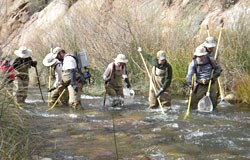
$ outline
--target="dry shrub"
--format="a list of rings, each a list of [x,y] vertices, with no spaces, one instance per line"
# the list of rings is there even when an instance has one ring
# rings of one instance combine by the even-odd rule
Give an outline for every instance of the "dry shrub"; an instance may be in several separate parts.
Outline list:
[[[237,84],[235,85],[233,89],[235,90],[237,97],[240,97],[238,98],[244,101],[242,102],[249,103],[250,103],[250,75],[244,74],[242,76],[241,74],[238,78]]]
[[[250,51],[249,53],[250,37],[248,36],[250,33],[250,29],[248,26],[250,25],[248,20],[246,20],[248,17],[244,15],[241,15],[240,20],[238,24],[235,28],[225,30],[223,33],[222,40],[222,52],[221,61],[223,69],[222,76],[222,81],[227,90],[233,91],[231,90],[235,89],[231,86],[237,86],[238,82],[241,78],[242,74],[245,78],[249,78],[250,68]]]
[[[194,49],[205,39],[206,33],[197,38],[200,23],[203,19],[205,15],[199,15],[194,20],[178,21],[172,24],[162,24],[162,15],[164,8],[158,1],[114,1],[110,0],[101,2],[93,1],[87,3],[80,1],[75,2],[69,9],[68,13],[60,21],[58,20],[53,27],[53,31],[48,31],[48,40],[45,45],[42,41],[33,44],[40,47],[43,46],[42,52],[49,49],[51,45],[56,46],[60,46],[69,52],[86,50],[90,61],[90,67],[97,73],[95,78],[99,84],[98,86],[103,85],[101,76],[109,62],[112,62],[118,53],[123,53],[128,57],[129,61],[127,65],[129,75],[133,86],[136,84],[140,85],[145,84],[147,89],[149,79],[141,60],[140,56],[136,50],[139,45],[147,52],[154,56],[158,50],[162,49],[167,51],[168,60],[171,64],[173,68],[173,82],[171,86],[174,90],[181,88],[184,83],[188,65],[192,58]],[[249,43],[249,25],[245,19],[246,17],[242,16],[241,20],[238,24],[236,29],[227,30],[223,31],[221,46],[221,61],[223,70],[222,77],[222,81],[227,90],[231,90],[230,86],[233,86],[236,81],[234,74],[243,71],[249,74],[249,53],[248,49]],[[197,1],[193,6],[200,5]],[[48,71],[41,68],[41,71]]]
[[[175,23],[170,26],[168,32],[162,33],[164,25],[162,22],[162,16],[163,8],[160,3],[147,0],[142,3],[135,1],[131,2],[117,1],[110,1],[101,5],[93,3],[91,8],[85,3],[79,2],[72,6],[70,10],[74,10],[66,19],[62,20],[59,26],[60,30],[60,34],[54,35],[53,39],[67,50],[71,52],[85,50],[88,52],[91,67],[101,73],[103,72],[108,63],[112,62],[118,53],[124,53],[130,60],[127,66],[132,85],[136,83],[139,85],[146,84],[147,89],[149,80],[146,71],[143,65],[140,56],[137,51],[137,47],[141,46],[145,51],[154,56],[157,51],[162,49],[167,51],[168,59],[172,66],[174,71],[173,82],[177,82],[177,85],[173,85],[173,88],[181,89],[180,83],[183,84],[186,75],[188,63],[191,61],[194,48],[198,45],[197,40],[192,38],[197,34],[190,26],[191,24],[184,22]],[[96,77],[101,79],[101,74]],[[103,81],[99,80],[100,84]]]

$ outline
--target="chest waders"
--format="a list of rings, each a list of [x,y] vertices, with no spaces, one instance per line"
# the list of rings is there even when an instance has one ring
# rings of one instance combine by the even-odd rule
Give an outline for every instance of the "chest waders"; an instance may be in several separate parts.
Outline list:
[[[218,82],[212,84],[212,82],[211,78],[210,80],[208,86],[208,88],[205,96],[201,99],[200,100],[198,103],[198,110],[202,112],[211,112],[215,109],[217,105],[217,101],[218,97],[217,95],[211,95],[210,97],[210,89],[214,87],[217,83],[218,84]],[[217,59],[219,43],[220,43],[221,35],[223,28],[224,24],[222,19],[221,24],[222,24],[221,27],[218,39],[218,43],[217,45],[215,54],[214,59],[215,60]],[[212,68],[211,77],[212,78],[214,72],[214,68],[213,70]],[[218,90],[218,85],[217,88],[213,89],[215,90]],[[216,98],[211,101],[211,98],[215,97],[213,98]],[[211,88],[211,84],[212,86]]]
[[[14,81],[14,85],[15,95],[17,99],[18,102],[20,103],[24,103],[26,98],[27,98],[28,90],[29,80],[29,76],[28,71],[31,66],[30,63],[25,63],[27,64],[22,64],[15,70],[17,71],[16,78]]]
[[[123,80],[122,78],[123,70],[119,70],[115,69],[115,65],[113,65],[112,73],[110,81],[105,85],[106,93],[111,97],[112,105],[113,106],[122,106],[123,104],[123,100],[124,96],[123,91]]]
[[[159,91],[161,87],[162,87],[166,77],[168,76],[168,68],[160,69],[155,66],[154,65],[152,69],[152,73],[151,77],[152,81],[150,82],[149,99],[149,107],[152,108],[158,108],[159,104],[156,99],[154,90],[153,86],[155,86],[156,91]],[[159,98],[160,98],[161,103],[163,107],[170,106],[171,104],[171,94],[169,90],[167,88],[161,95]]]

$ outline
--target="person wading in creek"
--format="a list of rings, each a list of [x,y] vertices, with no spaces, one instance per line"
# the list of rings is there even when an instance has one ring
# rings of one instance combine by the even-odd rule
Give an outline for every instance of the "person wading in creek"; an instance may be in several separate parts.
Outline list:
[[[205,48],[207,53],[208,53],[207,55],[213,58],[214,58],[216,50],[216,42],[213,37],[210,36],[206,38],[205,41],[206,42],[203,42],[200,46],[204,47]],[[220,58],[219,54],[220,55],[218,51],[216,59],[216,63],[220,63]]]
[[[51,103],[54,104],[64,89],[65,88],[63,83],[62,82],[62,65],[64,55],[66,54],[64,50],[59,47],[57,47],[53,49],[52,53],[47,54],[43,61],[44,66],[51,67],[52,67],[52,74],[55,79],[55,81],[51,88],[47,91],[52,92],[51,97]],[[68,91],[66,88],[66,93],[65,91],[60,99],[60,103],[67,106],[69,98]]]
[[[137,51],[141,53],[144,58],[153,66],[152,69],[150,85],[149,94],[149,108],[154,109],[158,108],[159,104],[157,100],[158,96],[160,99],[160,101],[163,107],[170,107],[171,105],[171,93],[169,89],[172,79],[172,68],[170,64],[168,63],[166,58],[165,51],[161,50],[157,52],[157,56],[155,57],[148,54],[144,51],[139,46]],[[157,92],[155,95],[154,87],[155,85],[156,91]]]
[[[186,78],[186,82],[189,87],[195,87],[194,88],[194,89],[191,100],[191,109],[197,109],[197,106],[200,99],[203,98],[206,93],[208,89],[208,85],[210,80],[212,80],[211,88],[210,93],[210,98],[212,102],[213,106],[213,109],[215,109],[217,105],[218,93],[218,89],[217,76],[218,78],[221,72],[221,68],[219,64],[216,64],[215,59],[214,61],[213,57],[208,56],[205,48],[201,46],[198,46],[195,51],[194,56],[194,57],[191,63],[189,64],[188,71]],[[196,76],[196,80],[195,78],[196,83],[195,86],[192,86],[191,83],[192,75],[195,74]],[[214,70],[213,74],[211,77],[212,70]]]
[[[15,77],[15,71],[13,66],[11,65],[10,64],[11,58],[9,57],[5,57],[3,61],[0,65],[0,76],[1,80],[0,80],[1,85],[0,89],[2,89],[2,87],[6,87],[11,93],[12,91],[12,84],[14,83],[12,83],[15,79],[16,75]]]
[[[63,58],[62,74],[62,78],[63,82],[68,89],[69,95],[69,106],[77,110],[81,109],[85,109],[81,106],[81,95],[82,89],[84,82],[80,72],[79,73],[77,60],[75,56],[74,56],[69,53],[67,53],[63,50],[62,49],[59,53],[57,50],[59,57]],[[67,54],[62,54],[64,52]]]
[[[131,88],[131,85],[129,80],[128,77],[126,69],[126,64],[128,61],[128,60],[124,54],[118,54],[116,58],[115,57],[114,62],[110,63],[103,74],[103,78],[105,82],[105,88],[106,92],[111,98],[113,107],[119,106],[123,106],[124,102],[123,100],[124,96],[123,91],[123,85],[122,80],[124,79],[127,88]]]
[[[31,57],[32,53],[32,50],[29,49],[24,46],[23,46],[13,52],[18,57],[14,60],[13,65],[13,66],[16,71],[16,78],[14,82],[14,86],[15,95],[17,99],[18,103],[24,103],[26,98],[27,98],[28,89],[29,81],[29,68],[31,68],[31,66],[35,68],[37,65],[37,61],[33,61]]]

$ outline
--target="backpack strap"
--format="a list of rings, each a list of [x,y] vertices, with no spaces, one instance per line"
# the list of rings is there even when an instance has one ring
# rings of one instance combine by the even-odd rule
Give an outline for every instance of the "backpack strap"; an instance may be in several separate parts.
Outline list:
[[[207,58],[212,67],[212,69],[215,69],[216,65],[213,60],[212,62],[210,56],[207,56]]]
[[[113,63],[112,70],[110,76],[111,77],[114,75],[114,78],[116,78],[116,74],[113,74],[115,71],[116,69],[114,61]]]
[[[208,63],[202,64],[198,64],[195,56],[193,59],[194,63],[195,74],[196,72],[197,74],[197,67],[199,66],[203,66],[209,64],[212,66],[212,69],[215,69],[216,65],[214,62],[213,64],[213,62],[209,56],[206,56]]]

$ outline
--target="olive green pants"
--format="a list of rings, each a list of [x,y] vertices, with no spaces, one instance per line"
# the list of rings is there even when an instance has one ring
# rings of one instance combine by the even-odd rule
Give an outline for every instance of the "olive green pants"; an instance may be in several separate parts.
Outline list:
[[[83,86],[82,83],[78,82],[77,83],[78,90],[77,93],[71,85],[70,85],[67,87],[69,94],[69,106],[70,106],[75,109],[83,109],[83,107],[81,105],[81,94]],[[70,73],[68,72],[63,72],[62,76],[63,82],[63,83],[68,84],[70,84],[70,80],[71,81],[70,77]],[[76,79],[80,78],[78,77],[78,75]]]
[[[193,94],[192,92],[191,103],[191,109],[197,109],[198,107],[198,103],[200,100],[201,99],[206,95],[208,88],[208,84],[206,85],[198,84],[194,89]],[[211,84],[210,93],[210,98],[213,104],[213,108],[215,109],[217,105],[218,95],[219,95],[218,92],[218,84],[216,80],[215,82]]]
[[[170,107],[171,105],[171,94],[169,90],[167,89],[166,91],[161,94],[159,98],[160,98],[160,102],[163,108],[164,107]],[[149,108],[158,108],[159,106],[159,104],[157,98],[156,98],[154,90],[152,90],[154,89],[150,90],[149,97]]]
[[[19,77],[18,75],[14,81],[14,89],[16,98],[19,104],[20,103],[24,103],[26,98],[27,98],[28,94],[28,93],[29,77],[25,75],[26,76],[21,76]]]
[[[65,105],[66,104],[68,104],[69,100],[69,93],[67,88],[63,87],[64,86],[60,84],[55,90],[54,89],[51,95],[51,103],[54,104],[60,95],[63,91],[65,88],[65,91],[61,97],[60,100],[61,103]]]

